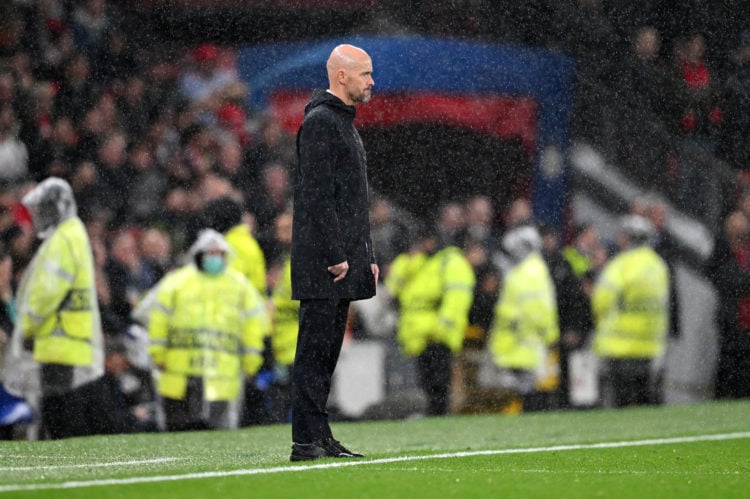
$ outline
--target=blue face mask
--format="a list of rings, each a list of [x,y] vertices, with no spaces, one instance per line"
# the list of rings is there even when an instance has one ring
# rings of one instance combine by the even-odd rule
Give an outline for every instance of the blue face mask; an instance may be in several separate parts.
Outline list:
[[[223,255],[209,254],[204,254],[201,260],[202,266],[203,271],[210,275],[217,275],[221,273],[224,269],[225,263]]]

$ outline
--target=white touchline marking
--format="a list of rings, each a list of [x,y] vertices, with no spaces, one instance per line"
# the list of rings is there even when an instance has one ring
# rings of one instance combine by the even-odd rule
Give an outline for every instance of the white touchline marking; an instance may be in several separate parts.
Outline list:
[[[164,458],[158,458],[139,460],[134,460],[114,462],[93,463],[73,464],[51,465],[23,466],[13,467],[0,467],[0,472],[5,471],[46,471],[58,469],[81,468],[111,467],[114,466],[135,466],[145,464],[151,464],[185,460],[189,458],[181,457],[166,457]]]
[[[612,442],[605,442],[590,444],[574,444],[543,447],[491,450],[467,451],[415,456],[406,456],[387,458],[337,461],[339,462],[304,465],[291,465],[267,468],[243,469],[224,471],[190,473],[170,475],[118,478],[38,484],[12,484],[0,486],[0,492],[67,489],[114,485],[122,485],[226,477],[309,471],[358,466],[462,457],[517,454],[595,449],[602,449],[715,441],[750,438],[750,431],[722,434]]]

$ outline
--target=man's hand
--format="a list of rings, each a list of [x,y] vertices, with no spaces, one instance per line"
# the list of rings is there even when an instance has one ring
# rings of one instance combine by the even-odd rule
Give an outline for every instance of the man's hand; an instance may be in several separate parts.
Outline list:
[[[331,266],[327,267],[328,272],[334,275],[334,282],[337,282],[343,279],[346,275],[348,271],[349,267],[348,262],[344,260],[344,262]]]
[[[377,284],[379,277],[379,267],[377,264],[373,263],[371,265],[371,269],[374,276],[375,283]]]

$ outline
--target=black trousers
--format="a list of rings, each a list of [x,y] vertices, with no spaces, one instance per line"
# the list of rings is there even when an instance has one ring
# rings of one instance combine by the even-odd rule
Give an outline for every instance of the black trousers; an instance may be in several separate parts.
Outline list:
[[[87,435],[89,431],[89,427],[86,417],[85,385],[73,389],[74,366],[50,364],[42,364],[40,368],[41,398],[40,404],[41,426],[40,431],[43,439],[60,439]]]
[[[721,348],[719,354],[717,370],[715,380],[715,397],[721,399],[744,398],[750,397],[750,353],[740,349]]]
[[[652,360],[640,358],[603,358],[599,381],[602,403],[603,407],[622,407],[634,405],[644,405],[653,403],[654,399],[655,380],[651,371]]]
[[[345,332],[350,300],[304,299],[300,304],[298,337],[292,377],[292,438],[294,443],[309,443],[325,438],[332,437],[326,408],[331,386],[332,376],[338,360]]]
[[[228,429],[227,423],[229,407],[229,403],[225,401],[218,401],[204,402],[204,395],[203,380],[199,378],[189,378],[185,398],[181,400],[163,398],[162,403],[167,431],[171,432],[184,431],[194,431],[214,429]]]
[[[447,413],[452,372],[452,352],[446,345],[438,343],[429,343],[425,349],[417,358],[417,364],[421,387],[424,391],[428,400],[427,414],[430,416],[443,415]]]
[[[41,434],[43,439],[60,439],[87,435],[89,432],[84,410],[85,404],[82,395],[82,390],[78,388],[63,394],[42,395],[41,402]]]

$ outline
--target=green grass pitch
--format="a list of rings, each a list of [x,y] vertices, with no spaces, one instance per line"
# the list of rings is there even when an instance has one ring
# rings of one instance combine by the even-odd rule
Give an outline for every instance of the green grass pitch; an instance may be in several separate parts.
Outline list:
[[[365,459],[329,459],[306,463],[289,463],[290,429],[286,425],[248,428],[229,432],[206,432],[97,437],[48,442],[0,441],[0,497],[131,498],[337,498],[342,497],[375,498],[575,497],[750,498],[750,402],[739,401],[630,409],[557,412],[512,416],[494,415],[459,416],[383,422],[335,423],[334,433],[345,445],[368,454]]]

